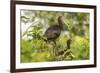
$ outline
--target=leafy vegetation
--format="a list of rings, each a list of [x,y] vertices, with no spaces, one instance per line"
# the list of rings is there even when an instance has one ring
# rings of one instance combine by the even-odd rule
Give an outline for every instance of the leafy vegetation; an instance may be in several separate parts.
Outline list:
[[[71,12],[66,12],[48,11],[44,11],[26,10],[21,10],[21,17],[20,15],[21,21],[21,62],[27,63],[32,62],[42,62],[55,61],[59,61],[76,60],[85,60],[89,59],[89,26],[89,13]],[[64,24],[64,29],[61,33],[60,37],[56,40],[56,45],[55,47],[53,42],[46,42],[43,40],[47,38],[44,35],[45,32],[47,28],[53,25],[58,24],[57,18],[59,17],[57,16],[64,16],[64,20],[65,26]],[[71,39],[71,47],[69,50],[67,47],[67,43],[66,43],[68,39]],[[64,51],[63,54],[60,54],[58,53],[62,51]]]

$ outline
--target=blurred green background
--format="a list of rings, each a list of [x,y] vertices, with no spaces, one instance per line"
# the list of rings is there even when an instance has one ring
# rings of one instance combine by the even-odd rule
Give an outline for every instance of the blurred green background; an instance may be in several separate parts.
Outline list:
[[[89,58],[89,47],[90,49],[89,42],[90,38],[89,37],[89,17],[90,17],[89,13],[75,12],[68,12],[50,11],[46,11],[28,10],[21,10],[20,18],[21,20],[21,52],[21,57],[20,55],[21,61],[22,63],[39,62],[59,61],[77,60],[88,60]],[[43,36],[47,28],[53,25],[58,25],[57,17],[62,16],[64,17],[64,21],[65,25],[64,24],[64,29],[61,33],[59,38],[57,38],[56,43],[56,47],[53,47],[53,43],[47,43],[43,40],[44,36]],[[71,48],[65,51],[64,52],[62,55],[58,55],[57,53],[66,49],[67,49],[66,40],[70,39],[72,40],[71,44]],[[67,53],[69,54],[66,54]]]

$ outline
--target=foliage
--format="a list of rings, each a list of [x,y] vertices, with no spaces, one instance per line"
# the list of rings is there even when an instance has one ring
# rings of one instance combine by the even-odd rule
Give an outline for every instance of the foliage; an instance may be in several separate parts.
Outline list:
[[[21,62],[37,62],[54,61],[61,61],[66,60],[64,61],[71,60],[85,60],[89,59],[89,27],[89,15],[88,13],[72,12],[66,12],[48,11],[42,11],[26,10],[22,10],[21,13],[21,24],[23,28],[21,28],[22,32],[21,30]],[[65,27],[63,31],[62,31],[60,36],[56,41],[57,45],[55,47],[53,43],[54,42],[51,42],[47,43],[43,40],[47,38],[45,36],[44,38],[44,33],[47,28],[53,25],[58,24],[57,18],[59,17],[57,16],[64,16],[64,23],[65,23],[64,27]],[[71,48],[69,50],[66,43],[68,39],[70,39],[72,40],[71,44]],[[26,30],[27,31],[23,31],[24,26],[27,26],[30,25]],[[61,51],[63,51],[65,52],[62,54],[57,54]],[[63,50],[67,50],[65,51]]]

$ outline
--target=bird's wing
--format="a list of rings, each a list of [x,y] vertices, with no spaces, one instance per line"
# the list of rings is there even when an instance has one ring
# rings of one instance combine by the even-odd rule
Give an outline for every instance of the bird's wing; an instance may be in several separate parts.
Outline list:
[[[54,30],[47,30],[45,34],[48,38],[53,38],[59,35],[60,34],[60,30],[56,30],[52,29]]]

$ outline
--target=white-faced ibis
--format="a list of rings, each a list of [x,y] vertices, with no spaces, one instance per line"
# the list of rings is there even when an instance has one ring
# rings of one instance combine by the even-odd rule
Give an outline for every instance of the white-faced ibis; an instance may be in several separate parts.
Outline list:
[[[72,40],[70,39],[68,39],[66,43],[66,49],[63,50],[58,52],[58,55],[63,55],[69,48],[70,50]],[[68,52],[67,55],[69,54]]]
[[[60,16],[58,18],[58,25],[54,25],[49,27],[45,32],[45,34],[44,34],[47,40],[46,39],[47,43],[49,41],[55,42],[54,43],[56,46],[56,41],[55,40],[60,36],[61,32],[62,29],[63,31],[63,24],[64,26],[63,18],[64,17]]]
[[[63,50],[58,52],[56,55],[58,56],[62,56],[61,60],[62,59],[64,59],[69,56],[71,61],[73,59],[73,55],[71,54],[73,54],[71,50],[71,44],[72,40],[70,39],[68,39],[66,43],[67,43],[66,47],[67,48]]]

